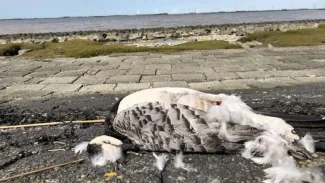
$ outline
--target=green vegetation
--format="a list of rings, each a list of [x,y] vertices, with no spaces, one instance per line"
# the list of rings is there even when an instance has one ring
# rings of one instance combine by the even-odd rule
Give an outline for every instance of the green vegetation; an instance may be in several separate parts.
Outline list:
[[[40,58],[51,58],[60,55],[68,57],[91,57],[101,55],[108,55],[114,53],[146,52],[165,53],[171,53],[184,51],[197,50],[227,49],[234,49],[241,48],[241,46],[232,44],[225,41],[210,41],[190,42],[173,46],[166,46],[153,48],[151,47],[144,47],[128,46],[121,44],[116,44],[104,45],[106,44],[85,40],[71,40],[66,42],[58,43],[55,41],[51,42],[44,45],[23,43],[19,44],[10,44],[0,45],[0,56],[8,56],[17,55],[19,50],[24,49],[31,49],[32,51],[24,54],[24,56],[28,56]],[[247,42],[254,41],[262,42],[264,47],[270,44],[277,47],[302,46],[312,46],[325,44],[325,24],[321,24],[317,29],[306,29],[294,30],[283,32],[279,31],[267,32],[256,32],[240,39],[239,42]]]
[[[242,48],[241,46],[228,43],[227,41],[201,41],[197,42],[190,42],[177,45],[173,46],[167,46],[159,48],[156,48],[155,52],[167,53],[184,51],[191,50],[204,50],[223,49],[235,49]]]
[[[54,57],[57,55],[61,55],[69,57],[91,57],[101,55],[108,55],[114,53],[146,52],[169,53],[191,50],[200,50],[223,49],[232,49],[241,48],[241,46],[231,44],[225,41],[211,41],[191,42],[173,46],[168,46],[153,48],[147,47],[125,46],[127,45],[117,44],[105,45],[101,43],[91,41],[83,40],[73,40],[60,43],[48,43],[46,47],[42,49],[26,53],[24,56],[39,57]]]
[[[4,45],[0,45],[0,56],[4,56],[17,55],[19,50],[20,50],[20,46],[16,44],[6,44]]]
[[[38,44],[26,43],[22,43],[20,44],[10,44],[0,45],[0,56],[8,56],[17,55],[19,50],[24,49],[29,49],[34,51],[39,50],[43,48],[42,45]]]
[[[271,32],[257,32],[249,35],[240,39],[239,41],[245,43],[243,42],[257,41],[263,43],[263,46],[268,46],[266,45],[270,44],[277,47],[304,46],[309,46],[324,45],[325,43],[325,24],[321,24],[318,28],[314,29],[306,29],[292,30],[284,32],[277,31]]]

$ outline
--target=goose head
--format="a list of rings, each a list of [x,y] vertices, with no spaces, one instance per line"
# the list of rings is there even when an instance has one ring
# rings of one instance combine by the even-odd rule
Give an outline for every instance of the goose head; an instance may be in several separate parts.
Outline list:
[[[313,156],[311,152],[307,150],[304,146],[299,143],[297,142],[299,141],[294,141],[296,142],[293,142],[291,146],[289,146],[288,150],[288,154],[292,156],[296,159],[302,160],[311,159],[313,158]]]

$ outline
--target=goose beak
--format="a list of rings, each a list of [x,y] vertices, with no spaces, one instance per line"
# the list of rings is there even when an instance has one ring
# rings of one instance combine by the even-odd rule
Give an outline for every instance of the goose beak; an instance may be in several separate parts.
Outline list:
[[[295,158],[301,160],[312,159],[313,157],[311,153],[303,147],[296,141],[289,147],[288,154],[289,154]]]

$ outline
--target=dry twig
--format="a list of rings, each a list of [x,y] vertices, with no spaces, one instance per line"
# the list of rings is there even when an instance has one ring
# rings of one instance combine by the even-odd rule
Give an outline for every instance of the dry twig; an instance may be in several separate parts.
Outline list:
[[[100,120],[95,120],[73,121],[57,122],[40,123],[34,124],[18,125],[1,126],[0,125],[0,129],[4,129],[21,128],[30,127],[47,126],[52,126],[62,124],[77,124],[94,123],[104,123],[105,120],[103,119],[98,119]]]
[[[73,164],[78,163],[84,161],[84,159],[81,159],[77,160],[61,164],[59,164],[43,168],[34,170],[32,171],[20,174],[5,178],[1,179],[0,178],[0,182],[2,182],[10,180],[17,178],[21,178],[21,177],[35,173],[37,173],[48,170],[58,167],[60,167]]]
[[[51,152],[63,151],[67,151],[64,149],[52,149],[47,151]]]

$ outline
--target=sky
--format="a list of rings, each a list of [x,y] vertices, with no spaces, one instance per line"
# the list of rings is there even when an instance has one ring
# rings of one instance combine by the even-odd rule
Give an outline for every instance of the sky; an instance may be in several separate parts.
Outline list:
[[[141,14],[164,13],[175,13],[204,12],[227,11],[252,10],[288,9],[311,8],[325,8],[325,0],[241,0],[16,0],[12,1],[6,0],[1,0],[0,19],[23,18],[48,18],[70,16],[93,16],[114,15],[129,14],[127,15]]]

